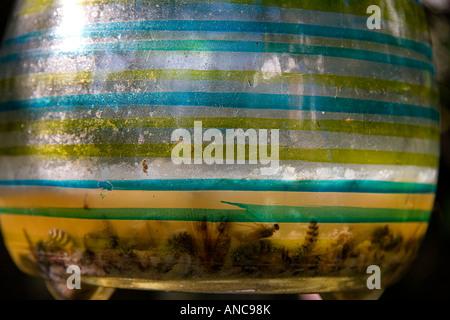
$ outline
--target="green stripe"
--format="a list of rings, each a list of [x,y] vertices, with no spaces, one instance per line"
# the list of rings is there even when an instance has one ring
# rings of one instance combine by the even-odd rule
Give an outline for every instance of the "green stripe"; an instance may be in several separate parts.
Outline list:
[[[110,128],[114,129],[125,128],[192,128],[195,121],[202,121],[202,128],[217,128],[246,129],[250,128],[292,130],[319,131],[339,132],[353,134],[390,136],[433,140],[438,141],[440,137],[439,127],[430,127],[399,123],[347,120],[306,120],[239,117],[234,118],[221,117],[217,118],[201,117],[173,117],[161,118],[151,117],[139,118],[100,118],[78,119],[27,121],[0,123],[0,133],[19,131],[26,131],[31,135],[54,134],[79,134],[84,133],[97,134],[100,129]]]
[[[209,81],[234,81],[244,83],[276,83],[305,84],[326,86],[343,87],[373,91],[385,91],[403,94],[409,94],[438,102],[439,96],[438,91],[434,88],[421,85],[391,80],[378,79],[362,77],[325,74],[264,72],[256,71],[198,70],[186,69],[146,69],[142,70],[127,70],[119,71],[109,70],[104,72],[98,71],[93,72],[89,71],[70,73],[34,74],[5,79],[0,79],[0,89],[5,90],[5,94],[15,88],[21,88],[28,84],[32,88],[39,86],[70,86],[81,85],[90,86],[95,82],[131,81],[128,85],[133,86],[133,81],[142,80],[154,80]]]
[[[286,148],[284,149],[280,149],[280,160],[289,160],[315,162],[342,163],[364,164],[379,165],[407,165],[431,167],[435,168],[438,167],[439,157],[434,155],[406,152],[381,151],[371,150],[343,149],[302,149]]]
[[[371,0],[284,0],[221,0],[218,2],[228,2],[238,4],[242,4],[266,6],[309,10],[333,12],[370,17],[366,12],[369,6],[375,4],[379,6],[381,10],[381,18],[401,23],[401,25],[406,24],[415,29],[426,31],[428,30],[426,15],[423,9],[420,5],[409,0],[389,0],[382,2],[375,2]],[[211,1],[209,0],[197,0],[200,1]],[[105,0],[114,2],[116,0]],[[104,0],[98,2],[106,2]]]
[[[232,222],[297,223],[307,223],[314,220],[320,223],[363,223],[386,222],[429,222],[430,212],[423,210],[346,207],[301,207],[245,205],[245,210],[234,210],[175,208],[91,208],[87,209],[81,208],[0,208],[0,213],[5,214],[86,219],[136,220],[188,221],[208,221],[213,222],[228,221]]]
[[[369,164],[374,165],[407,165],[431,167],[435,168],[438,167],[439,157],[434,155],[406,152],[383,151],[371,150],[349,149],[310,149],[288,148],[280,148],[279,153],[279,160],[303,161],[314,162],[337,163]],[[17,146],[0,148],[0,156],[30,156],[34,155],[45,156],[49,156],[54,158],[67,157],[136,157],[163,158],[170,158],[172,149],[174,144],[161,143],[159,144],[98,144],[76,145],[51,145],[29,146]],[[246,152],[246,159],[248,159],[248,152]]]

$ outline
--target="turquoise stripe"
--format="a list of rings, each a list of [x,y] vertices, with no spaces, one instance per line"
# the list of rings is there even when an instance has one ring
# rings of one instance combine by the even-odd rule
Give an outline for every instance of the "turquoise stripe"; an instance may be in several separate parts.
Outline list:
[[[426,62],[384,53],[356,49],[319,46],[312,46],[300,44],[262,42],[257,44],[253,41],[198,40],[168,40],[160,41],[150,40],[148,41],[136,41],[112,43],[99,43],[85,44],[82,49],[67,51],[59,51],[37,50],[12,54],[4,56],[0,59],[1,63],[10,62],[16,62],[21,59],[38,58],[45,58],[59,56],[63,56],[107,54],[119,51],[123,54],[136,54],[136,51],[192,51],[225,52],[280,53],[306,55],[318,55],[374,62],[422,70],[435,74],[435,69],[433,65]]]
[[[292,181],[280,180],[242,179],[149,179],[147,180],[110,180],[106,181],[90,180],[0,180],[0,186],[30,186],[74,188],[117,190],[171,191],[193,191],[210,190],[233,191],[270,191],[293,192],[339,192],[362,193],[388,193],[424,194],[437,192],[435,184],[365,180],[296,180]]]
[[[307,96],[249,93],[181,92],[142,92],[140,93],[118,93],[78,95],[45,97],[25,100],[8,101],[0,103],[0,111],[13,111],[34,108],[58,107],[58,110],[80,106],[118,106],[153,105],[211,107],[218,107],[252,109],[292,110],[368,114],[373,114],[424,118],[439,121],[439,110],[413,105],[371,100],[317,96]]]
[[[265,33],[300,35],[335,38],[374,42],[383,44],[396,46],[419,52],[431,60],[433,56],[431,47],[423,43],[404,38],[396,37],[392,35],[375,32],[368,30],[303,24],[270,22],[238,21],[212,21],[204,20],[200,21],[186,20],[158,20],[156,21],[135,21],[104,23],[86,25],[80,35],[74,35],[77,37],[116,37],[119,31],[122,36],[124,32],[131,31],[135,36],[137,31],[152,31],[156,30],[167,31],[197,31],[220,32]],[[44,38],[48,40],[63,39],[68,37],[62,34],[56,36],[54,28],[45,30],[40,30],[6,40],[4,45],[13,45],[27,42],[36,38],[40,41]]]
[[[190,221],[200,221],[219,222],[223,221],[236,222],[281,223],[308,223],[314,220],[320,223],[366,223],[389,222],[429,222],[431,211],[404,209],[366,208],[354,207],[303,207],[269,206],[241,205],[244,209],[238,210],[172,208],[91,208],[87,209],[81,208],[0,208],[0,213],[21,215],[89,219],[134,220]]]
[[[372,222],[400,222],[404,221],[413,222],[423,222],[429,220],[431,212],[427,210],[399,209],[373,208],[350,207],[340,206],[319,206],[309,207],[265,205],[260,205],[236,203],[221,201],[224,203],[244,209],[246,216],[253,217],[260,221],[267,222],[309,222],[313,220],[324,223],[349,223]]]

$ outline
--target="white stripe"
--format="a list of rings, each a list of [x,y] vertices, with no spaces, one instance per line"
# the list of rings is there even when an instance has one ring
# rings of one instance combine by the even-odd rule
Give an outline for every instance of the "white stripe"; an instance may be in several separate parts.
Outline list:
[[[438,169],[413,166],[379,165],[342,164],[316,162],[280,161],[280,166],[270,175],[262,175],[260,169],[269,166],[253,165],[246,164],[242,165],[209,165],[205,164],[199,165],[174,165],[170,159],[145,159],[148,165],[148,173],[144,173],[142,165],[143,158],[66,158],[58,160],[51,160],[36,156],[22,156],[18,157],[0,157],[0,180],[48,180],[70,180],[74,179],[97,180],[103,181],[108,180],[163,179],[221,179],[274,179],[297,180],[334,180],[339,179],[372,180],[426,183],[435,184],[437,180]]]

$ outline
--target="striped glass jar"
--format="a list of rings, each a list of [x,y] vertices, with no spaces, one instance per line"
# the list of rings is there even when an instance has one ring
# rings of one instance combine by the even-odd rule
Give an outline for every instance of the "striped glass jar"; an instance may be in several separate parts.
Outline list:
[[[333,297],[377,297],[406,271],[426,232],[434,200],[439,158],[439,114],[436,82],[425,12],[416,0],[384,0],[372,7],[372,1],[284,0],[18,0],[0,55],[0,213],[3,238],[14,262],[24,272],[44,278],[56,298],[108,298],[116,287],[214,293],[319,293]]]

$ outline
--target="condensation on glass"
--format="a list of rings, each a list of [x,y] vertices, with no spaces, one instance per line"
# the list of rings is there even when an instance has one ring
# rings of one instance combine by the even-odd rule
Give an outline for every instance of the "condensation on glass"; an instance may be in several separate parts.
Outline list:
[[[439,125],[438,94],[425,14],[416,0],[381,1],[379,29],[368,27],[370,1],[249,1],[135,1],[113,0],[88,1],[18,0],[0,56],[0,214],[3,237],[14,263],[24,272],[44,278],[56,298],[108,298],[116,287],[215,293],[318,293],[343,296],[374,297],[402,276],[414,256],[426,231],[434,200],[439,156]],[[277,132],[279,164],[274,167],[262,162],[239,164],[173,163],[172,148],[190,141],[172,141],[173,130],[184,129],[194,136],[194,122],[201,123],[201,134],[212,128],[225,135],[227,129]],[[380,266],[383,289],[374,291],[367,288],[368,266]],[[67,288],[69,266],[79,266],[82,285],[80,290]],[[200,144],[192,142],[192,156],[196,145],[202,151],[211,143],[205,139]]]

